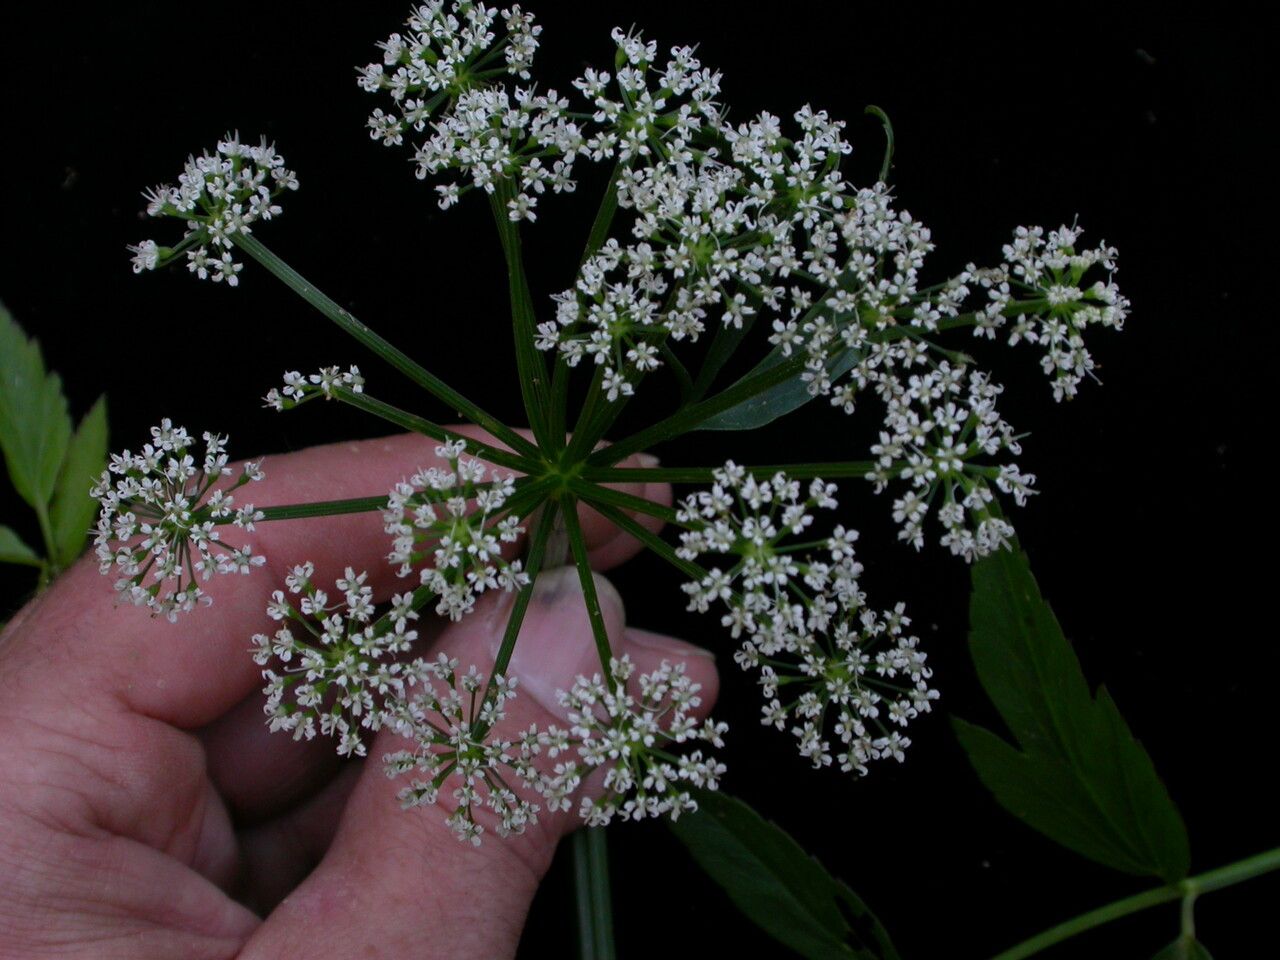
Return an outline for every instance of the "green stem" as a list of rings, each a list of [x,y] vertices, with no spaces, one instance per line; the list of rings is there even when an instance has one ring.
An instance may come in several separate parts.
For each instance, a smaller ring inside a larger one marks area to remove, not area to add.
[[[376,399],[364,393],[357,394],[346,388],[335,388],[334,393],[336,398],[356,408],[375,415],[404,429],[431,437],[438,440],[460,440],[465,442],[467,450],[490,462],[526,473],[537,467],[527,459],[510,451],[497,448]]]
[[[1181,936],[1188,940],[1194,940],[1195,935],[1194,906],[1198,893],[1194,891],[1189,891],[1184,895],[1181,905],[1180,917],[1181,921]]]
[[[618,161],[612,172],[590,231],[581,262],[584,263],[598,251],[605,241],[617,209],[617,183],[627,164],[623,161]]]
[[[717,329],[707,354],[692,385],[691,395],[694,400],[702,399],[719,373],[750,330],[753,324],[745,323],[740,327],[720,325]]]
[[[1196,876],[1183,881],[1183,885],[1192,885],[1197,893],[1201,894],[1216,891],[1273,871],[1280,870],[1280,847],[1278,847]]]
[[[232,237],[237,246],[260,263],[271,273],[325,316],[375,354],[449,407],[477,424],[514,449],[532,458],[538,455],[536,446],[423,367],[358,320],[294,270],[253,236],[236,232]]]
[[[530,578],[530,583],[517,594],[510,613],[502,641],[491,672],[491,676],[505,673],[511,659],[523,620],[542,566],[551,532],[555,525],[558,503],[554,500],[547,500],[534,532],[526,559],[526,572]]]
[[[566,450],[566,461],[575,463],[587,449],[592,449],[588,444],[588,425],[597,418],[596,409],[601,400],[604,372],[603,367],[597,366],[581,408]]]
[[[689,402],[701,396],[696,393],[696,385],[689,371],[671,346],[667,338],[663,338],[658,346],[667,366],[675,376],[679,385],[681,402]]]
[[[623,440],[593,453],[587,460],[588,465],[597,466],[615,463],[634,452],[647,448],[657,442],[692,431],[711,418],[802,373],[806,360],[804,354],[796,353],[791,357],[750,374],[709,398],[683,407],[675,413]],[[906,326],[893,328],[872,335],[872,342],[889,341],[914,334],[914,328]],[[952,318],[944,318],[938,325],[938,332],[958,327],[972,325],[977,314],[967,314]],[[810,312],[817,311],[818,304]]]
[[[668,523],[677,523],[677,512],[674,508],[635,496],[631,494],[592,483],[576,478],[568,480],[570,489],[575,496],[593,506],[605,503],[624,510],[630,510],[657,517]]]
[[[1280,870],[1280,847],[1184,880],[1176,884],[1150,890],[1117,901],[1083,914],[1047,930],[995,956],[991,960],[1022,960],[1090,929],[1139,911],[1165,903],[1218,890],[1273,871]]]
[[[891,166],[894,149],[894,133],[891,121],[886,113],[876,105],[867,105],[864,110],[864,114],[873,115],[879,119],[883,127],[886,138],[886,145],[879,176],[879,182],[887,182]]]
[[[386,495],[378,496],[275,506],[260,508],[263,521],[270,521],[300,519],[376,511],[386,507],[388,500]],[[224,524],[233,522],[229,518],[219,522]]]
[[[47,558],[42,565],[48,568],[47,571],[42,571],[41,582],[42,587],[58,572],[56,560],[58,553],[50,520],[46,506],[39,502],[40,497],[36,496],[37,502],[34,509],[37,516]]]
[[[706,571],[695,563],[683,559],[677,555],[674,549],[659,536],[646,528],[624,512],[608,504],[595,502],[592,507],[622,530],[632,536],[685,575],[696,581],[702,580],[706,575]]]
[[[577,515],[575,497],[566,494],[561,504],[565,529],[579,575],[587,611],[602,668],[602,673],[607,687],[611,689],[613,683],[611,667],[612,651],[596,588],[587,545]]]
[[[507,265],[516,357],[523,404],[527,418],[538,442],[544,449],[559,450],[563,443],[563,436],[556,438],[550,431],[551,402],[548,390],[546,362],[535,346],[536,322],[532,300],[524,267],[518,223],[510,221],[506,204],[513,196],[511,182],[505,178],[500,180],[490,198],[492,211]]]
[[[605,241],[617,209],[617,181],[626,164],[619,162],[614,168],[592,225],[580,263],[584,263],[596,253]],[[567,363],[558,357],[555,361],[552,383],[552,429],[555,437],[563,437],[567,428],[567,398],[571,371]]]
[[[604,401],[598,404],[594,415],[581,432],[585,440],[574,448],[579,458],[588,450],[594,449],[604,438],[623,411],[631,398],[622,396],[613,401]],[[579,428],[575,427],[575,438],[579,433]]]
[[[797,355],[757,374],[749,376],[707,399],[687,406],[668,417],[617,443],[597,451],[587,458],[587,463],[593,466],[610,465],[659,441],[691,431],[704,421],[799,374],[804,368],[804,357]]]
[[[516,483],[516,491],[507,501],[504,508],[505,512],[521,517],[531,517],[535,509],[552,496],[557,483],[554,479],[543,477],[535,478],[517,478]]]
[[[300,519],[378,511],[386,507],[388,500],[386,495],[274,506],[259,508],[263,515],[260,522]],[[226,525],[235,522],[230,517],[215,522],[216,525]]]
[[[574,875],[580,951],[581,960],[614,960],[615,956],[606,834],[603,828],[579,829],[573,836]]]

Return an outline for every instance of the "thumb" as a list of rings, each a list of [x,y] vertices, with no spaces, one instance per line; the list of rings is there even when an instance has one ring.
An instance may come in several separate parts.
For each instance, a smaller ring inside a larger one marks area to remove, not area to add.
[[[581,824],[578,807],[601,809],[592,801],[607,796],[625,817],[657,812],[663,780],[678,782],[679,772],[668,766],[649,787],[650,799],[639,805],[617,795],[628,779],[606,760],[599,770],[584,761],[573,745],[548,741],[548,732],[588,724],[591,710],[604,718],[604,706],[582,702],[601,667],[576,568],[549,569],[538,578],[507,673],[518,680],[486,742],[514,741],[504,752],[519,764],[521,744],[542,743],[532,762],[554,786],[549,800],[520,785],[520,777],[500,763],[481,767],[467,784],[453,772],[430,798],[436,803],[402,810],[406,788],[424,787],[434,778],[420,769],[391,779],[383,773],[383,755],[425,753],[422,742],[384,730],[370,747],[370,762],[356,786],[327,855],[311,876],[278,906],[247,946],[243,959],[368,955],[404,958],[513,956],[536,888],[548,868],[559,838]],[[680,725],[691,728],[709,711],[719,684],[710,652],[675,639],[626,627],[622,600],[607,579],[595,574],[595,585],[614,658],[634,668],[625,691],[643,704],[646,693],[682,701],[686,710],[666,709],[664,722],[685,713]],[[509,595],[487,594],[470,615],[442,631],[429,655],[451,661],[455,687],[464,689],[469,666],[488,677],[513,603]],[[512,787],[506,801],[537,804],[536,818],[518,835],[498,837],[494,782]],[[433,712],[419,699],[417,706],[441,730],[451,709],[461,709],[465,729],[471,697],[463,692],[449,708]],[[457,841],[455,833],[467,834],[458,793],[471,800],[470,818],[482,831],[479,845]],[[420,689],[434,688],[434,702],[444,704],[449,684],[430,674]],[[566,764],[577,761],[577,779],[566,774]],[[579,674],[588,680],[587,687],[574,687]],[[565,699],[560,690],[581,695]]]

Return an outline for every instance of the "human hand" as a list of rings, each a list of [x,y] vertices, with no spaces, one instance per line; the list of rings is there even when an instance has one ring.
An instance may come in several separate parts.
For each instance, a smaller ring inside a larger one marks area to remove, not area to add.
[[[118,607],[91,559],[83,560],[17,615],[0,637],[0,958],[161,958],[500,957],[514,954],[527,909],[559,839],[580,822],[573,813],[544,814],[522,835],[473,847],[458,843],[443,823],[448,806],[402,811],[379,758],[403,742],[385,729],[368,745],[370,762],[340,761],[327,737],[301,743],[269,732],[263,719],[260,670],[249,655],[250,636],[268,626],[265,604],[290,564],[310,558],[322,583],[342,575],[345,566],[368,569],[376,600],[387,599],[397,585],[377,513],[261,525],[253,538],[269,565],[248,579],[218,577],[207,586],[215,605],[170,624],[134,607]],[[565,721],[553,691],[600,669],[576,571],[567,567],[540,577],[509,669],[522,683],[507,712],[511,730]],[[433,443],[415,435],[325,446],[269,459],[268,477],[253,489],[256,505],[360,496],[386,488],[432,458]],[[625,627],[621,599],[599,576],[596,583],[616,656],[628,653],[642,672],[667,661],[687,661],[689,676],[704,687],[700,715],[710,709],[718,683],[710,655],[675,639]],[[458,623],[422,623],[421,653],[446,652],[462,665],[490,669],[511,596],[486,592],[472,613]],[[584,508],[581,519],[596,567],[613,566],[636,552],[635,542]],[[630,485],[630,493],[670,503],[669,487]]]

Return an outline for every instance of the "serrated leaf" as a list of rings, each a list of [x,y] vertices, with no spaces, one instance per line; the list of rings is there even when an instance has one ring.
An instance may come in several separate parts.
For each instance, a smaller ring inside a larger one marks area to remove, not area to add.
[[[89,494],[89,489],[102,473],[106,463],[108,446],[106,401],[104,395],[96,401],[71,438],[56,486],[52,505],[51,520],[57,552],[56,563],[63,568],[69,566],[82,552],[96,512],[96,504]]]
[[[39,512],[45,511],[49,503],[72,430],[59,376],[46,372],[38,344],[25,336],[4,307],[0,304],[0,444],[14,488],[25,501]]]
[[[957,733],[985,785],[1009,811],[1064,846],[1120,871],[1153,875],[1171,883],[1185,876],[1189,866],[1189,846],[1183,821],[1145,751],[1135,739],[1105,688],[1092,697],[1078,661],[1039,589],[1022,552],[1000,551],[974,564],[970,619],[970,647],[980,681],[1018,743],[1020,751],[986,730],[957,722]]]
[[[781,828],[763,818],[744,802],[719,792],[698,791],[699,810],[668,824],[702,868],[723,888],[743,914],[784,945],[812,960],[900,960],[882,924],[848,886],[831,875]]]
[[[1130,850],[1122,837],[1098,820],[1094,806],[1078,789],[1073,771],[1066,762],[1023,753],[984,728],[953,718],[953,728],[984,786],[993,793],[1001,806],[1057,843],[1120,871],[1141,874],[1146,873],[1143,863]]]
[[[0,525],[0,562],[33,566],[37,567],[41,566],[41,559],[35,551],[24,543],[12,529],[7,526]]]
[[[740,403],[701,423],[697,430],[740,431],[762,427],[810,402],[813,398],[806,383],[798,372],[794,377]],[[851,369],[858,361],[861,352],[849,347],[827,363],[828,374],[834,379]],[[767,371],[785,360],[780,348],[775,348],[742,379]]]
[[[1214,960],[1208,950],[1193,937],[1184,936],[1175,941],[1155,955],[1154,960]]]
[[[1075,728],[1066,718],[1086,714],[1092,701],[1078,660],[1048,605],[1044,602],[1023,555],[1004,549],[973,564],[969,632],[970,649],[981,683],[1022,748],[1066,756],[1080,751],[1074,739]]]

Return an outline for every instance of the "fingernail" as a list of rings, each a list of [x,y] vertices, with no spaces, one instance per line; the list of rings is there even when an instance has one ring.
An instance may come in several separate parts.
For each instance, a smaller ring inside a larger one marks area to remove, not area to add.
[[[563,719],[567,714],[558,702],[557,691],[568,689],[579,674],[590,676],[600,672],[601,668],[577,568],[566,565],[539,574],[507,673],[518,680],[517,693],[535,701],[549,712]],[[622,598],[606,578],[593,574],[594,583],[608,634],[615,645],[621,641],[625,614]],[[501,642],[501,631],[492,631],[490,643],[495,657]]]
[[[636,454],[636,459],[639,467],[647,469],[657,467],[661,462],[659,457],[650,453],[644,452]]]
[[[697,657],[715,662],[715,655],[711,650],[665,635],[628,627],[626,634],[628,645],[642,648],[650,651],[665,659],[675,662],[685,661]]]

